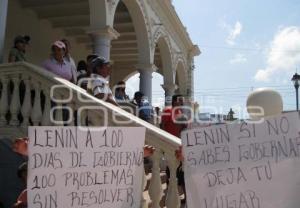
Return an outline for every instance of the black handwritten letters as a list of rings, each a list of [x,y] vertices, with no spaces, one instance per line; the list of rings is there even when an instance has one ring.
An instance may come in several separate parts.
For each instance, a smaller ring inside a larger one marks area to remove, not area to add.
[[[275,117],[269,118],[260,123],[250,122],[244,122],[227,125],[218,125],[209,127],[190,130],[182,133],[185,170],[185,177],[187,186],[188,208],[198,208],[200,203],[200,208],[253,208],[270,207],[270,203],[277,207],[297,207],[289,204],[300,204],[299,196],[294,199],[289,198],[285,200],[286,193],[285,189],[293,189],[294,183],[299,183],[300,178],[292,173],[300,171],[300,121],[297,113],[289,113]],[[289,203],[295,199],[298,203]]]
[[[76,208],[85,207],[95,208],[102,207],[106,208],[115,207],[139,207],[141,192],[141,185],[143,169],[143,149],[145,133],[144,128],[108,128],[100,130],[80,130],[74,127],[33,127],[29,129],[30,139],[29,158],[28,200],[29,207],[34,208],[51,208],[72,207]]]

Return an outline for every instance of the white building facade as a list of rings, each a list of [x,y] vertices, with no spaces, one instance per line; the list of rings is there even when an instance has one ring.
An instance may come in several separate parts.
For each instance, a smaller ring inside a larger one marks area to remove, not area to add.
[[[4,56],[4,63],[7,59],[7,54],[13,44],[13,40],[16,35],[28,35],[32,37],[26,56],[29,62],[38,65],[49,56],[51,43],[62,38],[68,39],[72,46],[71,53],[76,61],[84,60],[88,54],[95,53],[112,60],[114,64],[110,81],[113,86],[119,81],[125,80],[136,73],[140,72],[140,90],[151,99],[152,81],[152,73],[157,72],[164,77],[163,87],[166,96],[171,96],[176,92],[189,97],[193,97],[193,60],[195,56],[200,54],[199,48],[192,43],[186,30],[178,17],[170,0],[62,0],[1,0],[1,9],[0,50],[3,45],[0,58]]]
[[[194,57],[200,54],[199,48],[193,44],[185,28],[178,17],[170,0],[0,0],[0,167],[0,198],[6,207],[10,207],[22,189],[15,172],[23,158],[16,155],[11,149],[12,139],[27,136],[27,130],[29,125],[42,126],[58,125],[53,122],[52,117],[57,121],[62,121],[62,111],[58,108],[63,105],[79,112],[89,104],[89,108],[80,117],[82,124],[88,120],[89,126],[100,126],[105,124],[111,126],[141,126],[146,128],[146,143],[155,147],[156,151],[151,158],[152,162],[150,184],[146,195],[141,196],[141,207],[147,208],[151,199],[151,207],[158,208],[163,197],[163,192],[160,167],[162,158],[166,161],[171,173],[169,184],[164,203],[168,208],[180,208],[180,200],[177,188],[176,170],[179,164],[173,154],[181,144],[180,139],[152,125],[117,107],[95,98],[79,87],[39,67],[43,61],[49,57],[51,44],[56,40],[64,38],[68,39],[72,46],[71,53],[76,62],[80,60],[85,60],[87,55],[95,53],[113,61],[113,68],[110,80],[112,87],[120,80],[125,81],[134,74],[140,73],[140,89],[151,101],[152,87],[152,74],[156,72],[162,75],[164,79],[163,87],[166,97],[179,93],[188,97],[193,98],[193,67]],[[29,35],[31,40],[26,52],[26,62],[13,63],[7,64],[9,50],[13,47],[13,40],[18,35]],[[63,86],[53,94],[66,102],[57,104],[58,110],[52,116],[50,93],[54,86]],[[20,83],[23,83],[24,99],[20,100]],[[123,123],[114,122],[116,113]],[[72,127],[75,123],[73,117],[68,125]],[[45,96],[45,101],[41,101],[41,91]],[[107,110],[105,116],[99,108]],[[35,97],[31,96],[34,90]]]

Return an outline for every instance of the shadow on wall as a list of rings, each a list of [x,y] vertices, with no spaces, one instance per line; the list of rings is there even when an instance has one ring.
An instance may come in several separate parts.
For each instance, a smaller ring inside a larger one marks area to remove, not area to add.
[[[7,208],[11,207],[15,203],[18,196],[24,188],[20,179],[18,178],[17,173],[18,167],[25,161],[23,157],[19,155],[12,151],[11,147],[12,141],[9,139],[0,139],[0,200],[3,204],[5,208]]]

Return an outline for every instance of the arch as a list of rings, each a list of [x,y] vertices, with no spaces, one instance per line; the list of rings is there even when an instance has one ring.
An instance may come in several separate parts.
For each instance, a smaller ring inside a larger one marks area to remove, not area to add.
[[[177,84],[179,88],[178,89],[179,93],[185,95],[187,94],[187,89],[188,77],[186,69],[183,61],[182,60],[178,60],[176,66],[176,81],[179,82],[175,84]]]
[[[121,80],[125,82],[128,81],[128,79],[129,79],[140,72],[136,71],[138,70],[131,72],[124,77],[125,78]]]
[[[163,106],[165,97],[164,95],[164,91],[162,87],[163,81],[163,75],[159,73],[155,72],[153,73],[152,86],[153,84],[152,98],[152,104],[155,106]],[[135,71],[129,74],[122,80],[126,82],[126,88],[129,96],[133,98],[134,92],[139,91],[139,84],[136,82],[139,82],[139,72],[137,71]]]
[[[173,59],[171,42],[167,34],[163,29],[160,29],[155,33],[153,43],[155,46],[154,48],[158,47],[160,51],[160,55],[162,60],[162,71],[164,78],[164,83],[175,83],[175,75],[173,71]],[[155,51],[157,50],[153,50],[153,58],[155,55]]]
[[[148,26],[145,12],[146,12],[141,2],[136,0],[122,0],[122,1],[125,5],[127,8],[132,20],[134,27],[136,35],[138,48],[138,58],[139,64],[152,64],[151,58],[150,39]],[[114,18],[116,11],[116,9],[121,0],[116,0],[118,1],[114,1],[114,7],[113,12],[112,19],[114,22]],[[113,26],[113,21],[112,24]]]

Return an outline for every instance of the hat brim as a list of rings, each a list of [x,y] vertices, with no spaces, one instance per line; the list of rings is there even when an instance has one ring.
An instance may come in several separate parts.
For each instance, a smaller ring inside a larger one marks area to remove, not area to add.
[[[65,47],[56,45],[57,44],[53,44],[52,47],[56,47],[60,49],[65,49]]]

